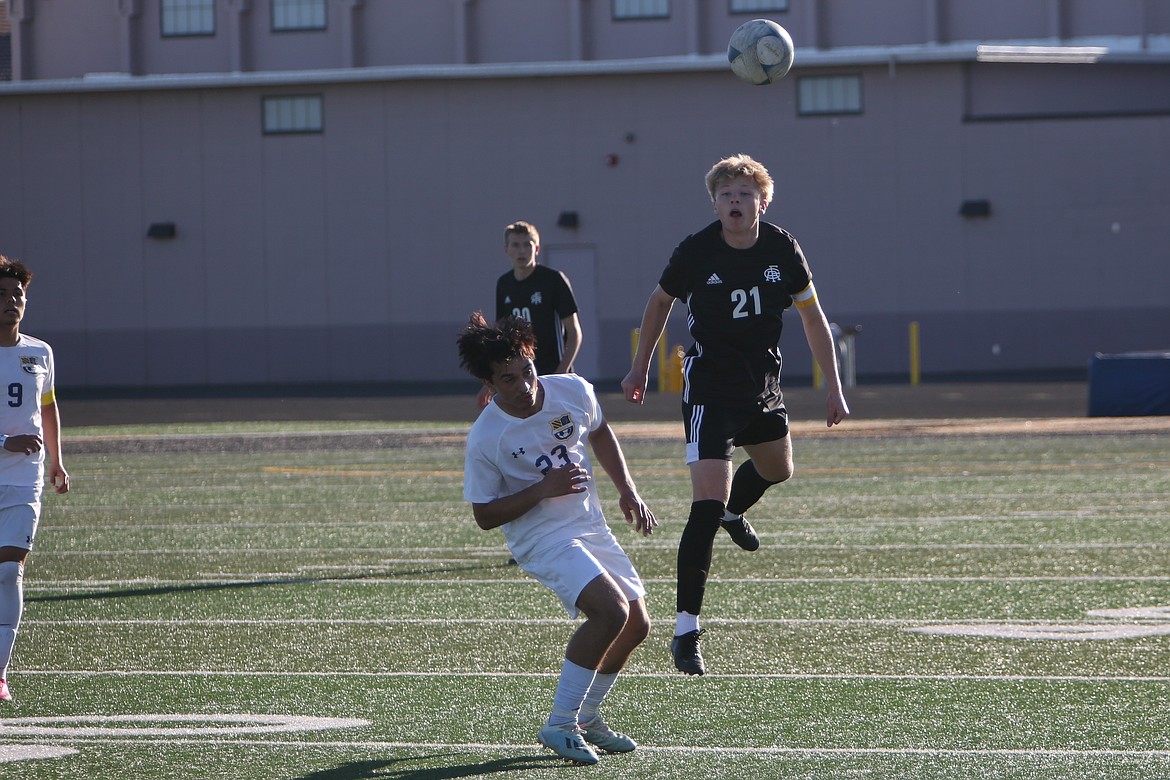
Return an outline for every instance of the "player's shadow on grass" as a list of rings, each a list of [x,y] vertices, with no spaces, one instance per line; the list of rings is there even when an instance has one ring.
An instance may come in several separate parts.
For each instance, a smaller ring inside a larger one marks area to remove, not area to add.
[[[24,598],[24,602],[62,602],[143,597],[178,594],[236,590],[286,585],[298,585],[356,581],[367,579],[383,579],[410,578],[438,574],[447,574],[511,567],[509,563],[485,563],[473,565],[423,568],[404,571],[384,572],[370,572],[361,574],[260,580],[220,583],[203,583],[141,587],[95,592],[53,595],[29,595]]]
[[[535,769],[545,769],[569,765],[557,756],[524,756],[495,759],[478,763],[471,763],[438,768],[404,768],[403,764],[439,759],[451,754],[416,756],[399,759],[373,760],[357,762],[305,775],[295,780],[454,780]]]

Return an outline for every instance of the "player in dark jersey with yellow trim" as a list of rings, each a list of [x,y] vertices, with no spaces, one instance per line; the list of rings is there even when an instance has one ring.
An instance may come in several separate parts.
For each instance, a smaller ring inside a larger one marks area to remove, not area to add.
[[[680,243],[650,297],[641,324],[641,337],[631,370],[621,384],[627,400],[641,404],[644,399],[652,353],[676,299],[686,302],[693,344],[684,359],[683,419],[693,495],[689,517],[679,545],[676,628],[671,647],[677,669],[692,675],[707,671],[698,644],[702,632],[698,624],[715,537],[722,526],[742,549],[758,550],[760,540],[743,515],[773,485],[788,479],[793,471],[792,447],[780,386],[781,356],[779,345],[783,311],[795,303],[812,353],[827,381],[826,425],[841,423],[849,413],[841,386],[832,334],[812,283],[812,275],[797,241],[780,227],[760,221],[773,195],[773,181],[764,166],[744,154],[720,160],[707,174],[706,183],[718,220]],[[749,456],[732,475],[731,460],[735,446],[742,446]]]

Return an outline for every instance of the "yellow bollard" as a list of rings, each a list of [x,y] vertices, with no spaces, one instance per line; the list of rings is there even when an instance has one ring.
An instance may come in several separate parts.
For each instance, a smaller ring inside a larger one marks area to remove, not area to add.
[[[676,346],[674,353],[667,349],[666,331],[664,330],[657,343],[655,350],[656,354],[658,383],[657,388],[658,392],[682,392],[682,357],[685,353],[681,346]],[[640,329],[636,328],[631,331],[631,360],[636,356],[640,337]]]
[[[685,349],[680,345],[676,345],[673,349],[669,351],[669,358],[661,368],[659,383],[660,392],[681,393],[683,389],[683,361],[685,357]]]
[[[919,323],[913,320],[909,325],[910,377],[910,383],[913,387],[919,385],[920,381],[921,358],[920,353],[920,338]]]
[[[669,392],[666,388],[667,366],[669,359],[666,348],[666,332],[664,328],[655,348],[658,380],[657,385],[658,392]]]

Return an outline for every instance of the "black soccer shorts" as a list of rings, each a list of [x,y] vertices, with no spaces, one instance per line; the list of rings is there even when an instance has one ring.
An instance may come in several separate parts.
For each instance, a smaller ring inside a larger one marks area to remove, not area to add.
[[[683,421],[686,437],[686,464],[705,459],[718,459],[730,461],[735,447],[779,440],[788,435],[789,428],[787,411],[783,404],[769,411],[763,411],[756,405],[739,406],[691,404],[684,401],[682,405]]]

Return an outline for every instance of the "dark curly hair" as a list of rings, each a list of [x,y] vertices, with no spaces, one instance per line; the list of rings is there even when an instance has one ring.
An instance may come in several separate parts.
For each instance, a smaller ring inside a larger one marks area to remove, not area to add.
[[[501,319],[494,326],[489,324],[480,310],[472,314],[467,325],[461,331],[457,339],[461,366],[477,379],[490,380],[493,374],[493,366],[499,363],[506,363],[516,358],[531,360],[535,358],[535,338],[531,324],[522,318],[510,316]]]
[[[0,277],[13,278],[20,282],[23,287],[27,289],[31,281],[33,274],[24,263],[18,260],[11,260],[3,255],[0,255]]]

